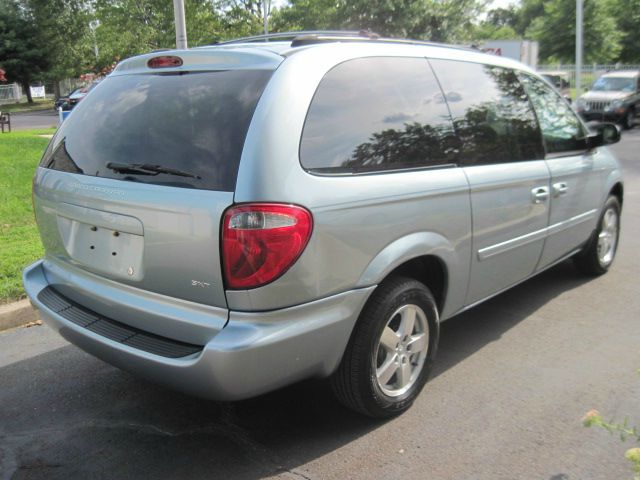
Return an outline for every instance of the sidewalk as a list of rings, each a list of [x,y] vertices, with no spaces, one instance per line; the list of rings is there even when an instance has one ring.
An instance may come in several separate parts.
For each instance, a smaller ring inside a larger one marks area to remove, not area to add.
[[[29,300],[25,299],[17,302],[13,302],[5,305],[0,305],[0,331],[22,326],[39,320],[37,313],[32,307]]]

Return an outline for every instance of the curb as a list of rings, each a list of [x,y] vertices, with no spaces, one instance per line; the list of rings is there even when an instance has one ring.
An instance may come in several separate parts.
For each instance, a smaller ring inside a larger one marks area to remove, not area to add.
[[[0,331],[25,325],[39,320],[36,310],[31,305],[28,299],[4,305],[0,305]]]

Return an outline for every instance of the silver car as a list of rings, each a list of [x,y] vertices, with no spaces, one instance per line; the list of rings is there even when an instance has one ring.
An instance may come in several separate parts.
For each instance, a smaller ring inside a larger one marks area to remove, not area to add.
[[[390,416],[408,409],[424,386],[436,356],[440,323],[569,257],[587,274],[599,275],[610,269],[618,242],[623,189],[619,164],[605,146],[621,138],[616,125],[599,124],[590,132],[557,92],[528,67],[510,60],[452,46],[334,34],[314,34],[284,38],[252,38],[209,47],[148,54],[125,60],[78,105],[50,142],[34,177],[34,207],[46,255],[23,272],[25,289],[44,320],[70,342],[109,363],[149,379],[195,395],[222,400],[246,399],[310,377],[329,377],[339,400],[349,407],[370,416]]]

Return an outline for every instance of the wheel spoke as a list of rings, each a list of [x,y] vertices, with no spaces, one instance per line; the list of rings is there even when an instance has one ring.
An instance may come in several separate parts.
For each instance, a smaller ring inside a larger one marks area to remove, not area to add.
[[[387,323],[380,335],[373,359],[375,367],[376,380],[383,393],[393,398],[402,395],[410,389],[419,377],[424,365],[429,348],[429,327],[427,318],[423,309],[419,306],[411,303],[407,303],[397,308],[388,318]]]
[[[401,388],[405,386],[409,383],[411,376],[411,369],[412,371],[411,364],[407,361],[401,364],[398,369],[397,372],[398,387]]]
[[[387,326],[383,330],[381,338],[381,343],[386,349],[390,351],[394,351],[398,343],[399,339],[398,335],[391,328]]]
[[[610,233],[615,229],[616,217],[614,213],[610,210],[607,212],[606,223],[606,229],[608,233]]]
[[[408,336],[412,335],[415,323],[416,315],[416,310],[411,305],[402,311],[401,316],[401,320],[400,325],[398,331],[400,337]]]
[[[394,374],[398,369],[398,364],[396,363],[398,358],[397,354],[394,353],[393,355],[388,355],[386,360],[376,371],[376,375],[380,385],[385,386]]]
[[[407,344],[407,349],[411,354],[415,354],[423,351],[427,348],[428,338],[425,333],[421,333],[412,336]]]
[[[608,209],[603,216],[600,231],[598,235],[597,252],[598,258],[601,264],[607,264],[612,261],[617,242],[618,230],[618,214],[612,209]]]

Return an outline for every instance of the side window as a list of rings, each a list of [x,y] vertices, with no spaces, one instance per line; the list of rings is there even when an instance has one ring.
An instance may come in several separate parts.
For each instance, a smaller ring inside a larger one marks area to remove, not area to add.
[[[587,134],[583,125],[566,101],[544,83],[538,79],[529,75],[521,73],[520,78],[531,100],[536,112],[548,154],[555,154],[583,150],[587,147],[585,139]]]
[[[513,71],[509,69],[468,62],[432,59],[430,62],[441,84],[452,115],[455,129],[462,143],[461,163],[467,165],[493,164],[540,159],[545,158],[541,136],[535,115],[525,92]]]
[[[436,166],[455,162],[456,140],[447,107],[438,84],[425,58],[368,57],[346,61],[330,70],[321,81],[309,108],[301,139],[300,158],[302,166],[308,170],[323,173],[352,173]]]

